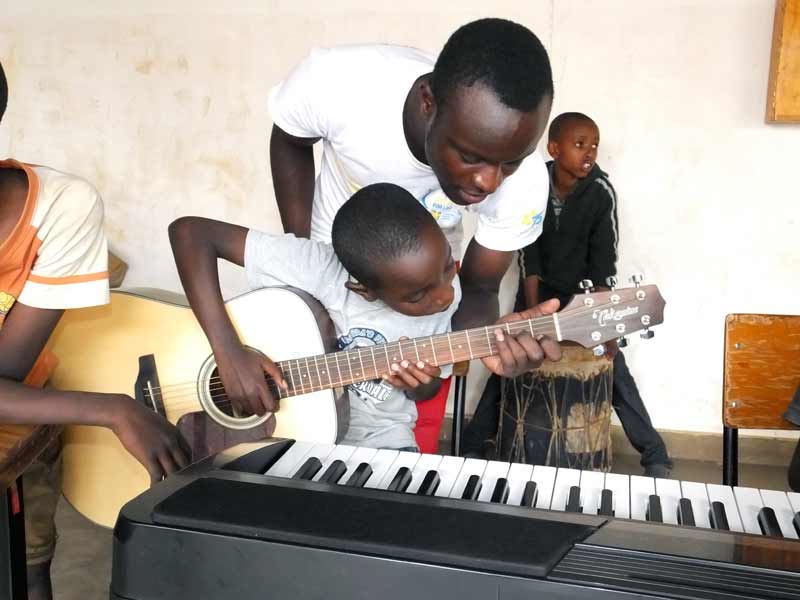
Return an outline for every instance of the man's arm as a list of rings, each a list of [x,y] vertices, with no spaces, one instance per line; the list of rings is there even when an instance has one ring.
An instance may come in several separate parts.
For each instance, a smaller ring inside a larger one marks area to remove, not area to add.
[[[106,394],[38,389],[22,383],[38,357],[64,311],[30,307],[17,302],[9,313],[0,332],[0,421],[19,424],[82,424],[111,428],[126,448],[149,471],[152,481],[158,481],[166,475],[188,464],[189,451],[176,429],[157,414],[137,403],[134,399],[122,394]]]
[[[283,376],[276,364],[268,358],[249,351],[242,345],[226,310],[219,284],[217,261],[223,259],[244,267],[245,246],[248,230],[240,226],[198,217],[183,217],[173,222],[169,227],[169,237],[181,281],[192,309],[212,347],[227,396],[236,408],[251,414],[263,414],[277,410],[277,405],[266,383],[265,372],[285,388]]]
[[[290,135],[274,124],[270,140],[270,159],[274,190],[283,226],[285,232],[294,234],[298,237],[310,238],[310,229],[315,180],[315,172],[313,152],[313,145],[321,138],[301,138]]]

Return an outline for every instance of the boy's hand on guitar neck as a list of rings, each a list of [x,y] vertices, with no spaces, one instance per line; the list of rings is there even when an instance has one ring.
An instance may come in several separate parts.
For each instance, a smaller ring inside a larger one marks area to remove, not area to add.
[[[234,413],[246,416],[256,414],[261,416],[269,412],[276,412],[279,408],[279,400],[269,388],[265,374],[269,375],[284,390],[288,389],[283,375],[277,364],[267,357],[238,344],[219,353],[215,352],[219,374],[223,384],[225,393],[232,406]]]
[[[441,385],[441,369],[425,361],[415,362],[404,360],[399,363],[392,364],[392,372],[383,376],[384,381],[405,392],[406,396],[415,401],[427,400],[437,393]],[[401,340],[408,338],[402,336]]]

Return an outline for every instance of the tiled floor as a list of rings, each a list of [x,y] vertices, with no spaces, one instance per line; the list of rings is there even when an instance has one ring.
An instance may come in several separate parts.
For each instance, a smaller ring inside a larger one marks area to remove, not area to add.
[[[110,578],[112,537],[111,532],[89,522],[62,500],[58,510],[57,519],[60,535],[53,570],[56,600],[107,600]],[[741,485],[759,487],[765,489],[786,489],[785,468],[751,465],[743,465],[740,470]],[[713,483],[721,483],[721,466],[715,463],[696,461],[677,461],[672,475],[675,479]],[[637,460],[630,456],[616,455],[613,471],[630,474],[642,474]]]

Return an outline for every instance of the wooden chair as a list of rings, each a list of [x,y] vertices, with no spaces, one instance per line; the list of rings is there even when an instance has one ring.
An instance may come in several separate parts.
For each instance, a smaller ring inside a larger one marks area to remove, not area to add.
[[[723,484],[733,486],[738,485],[738,429],[760,429],[793,430],[799,429],[783,418],[783,414],[800,384],[800,316],[767,315],[759,314],[732,314],[726,317],[724,349],[723,402],[722,412],[723,424]]]

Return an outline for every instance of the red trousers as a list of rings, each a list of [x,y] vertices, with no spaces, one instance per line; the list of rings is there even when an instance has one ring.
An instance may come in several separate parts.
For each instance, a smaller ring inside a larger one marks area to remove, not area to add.
[[[438,443],[451,383],[452,377],[443,379],[439,392],[431,399],[417,403],[418,417],[415,429],[415,437],[421,452],[426,453],[439,454]]]

